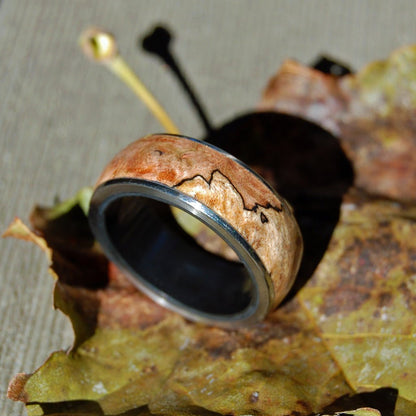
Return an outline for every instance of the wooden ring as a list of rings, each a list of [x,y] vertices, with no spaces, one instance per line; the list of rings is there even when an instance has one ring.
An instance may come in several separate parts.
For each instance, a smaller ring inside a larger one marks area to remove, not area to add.
[[[170,135],[151,135],[138,140],[117,154],[104,170],[98,181],[90,205],[89,218],[92,230],[107,256],[123,270],[138,287],[159,303],[178,312],[192,320],[230,328],[251,324],[262,319],[282,301],[292,285],[299,267],[303,248],[302,237],[290,205],[250,168],[229,154],[210,144],[186,137]],[[187,214],[214,232],[236,256],[236,261],[212,253],[183,230],[174,219],[171,206]]]

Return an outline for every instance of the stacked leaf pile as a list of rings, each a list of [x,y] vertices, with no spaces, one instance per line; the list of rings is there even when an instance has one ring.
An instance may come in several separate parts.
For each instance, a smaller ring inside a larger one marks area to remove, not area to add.
[[[29,415],[145,415],[308,415],[324,411],[342,398],[387,387],[389,394],[396,394],[395,415],[416,415],[416,80],[416,46],[397,50],[387,61],[371,64],[355,75],[333,77],[290,61],[285,63],[266,89],[261,105],[262,110],[276,110],[311,120],[336,136],[353,164],[356,176],[355,184],[343,198],[339,219],[325,254],[308,282],[263,322],[249,328],[231,331],[191,323],[147,299],[104,256],[92,237],[84,211],[85,191],[69,203],[50,209],[36,207],[31,216],[31,229],[16,218],[5,234],[37,243],[49,257],[55,282],[54,303],[71,320],[76,336],[70,352],[55,352],[34,374],[18,374],[10,383],[9,398],[26,402]],[[376,410],[363,409],[346,413],[353,415],[378,415]],[[387,410],[381,402],[372,406],[388,415]]]

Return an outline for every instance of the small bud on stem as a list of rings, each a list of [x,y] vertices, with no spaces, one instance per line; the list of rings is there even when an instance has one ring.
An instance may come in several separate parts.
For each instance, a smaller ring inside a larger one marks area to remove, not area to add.
[[[109,33],[97,28],[89,28],[80,36],[80,45],[82,50],[86,56],[94,61],[105,65],[135,93],[144,103],[153,114],[159,121],[169,134],[179,134],[179,130],[168,115],[164,109],[119,54],[115,38]]]

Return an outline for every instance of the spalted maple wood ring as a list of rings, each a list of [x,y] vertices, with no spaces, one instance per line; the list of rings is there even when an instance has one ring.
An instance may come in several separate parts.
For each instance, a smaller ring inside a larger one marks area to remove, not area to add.
[[[268,184],[249,168],[229,154],[211,145],[191,138],[169,135],[151,135],[134,142],[115,156],[99,178],[90,206],[89,219],[93,232],[109,258],[125,271],[135,284],[157,302],[180,313],[190,319],[230,328],[255,323],[277,306],[290,289],[298,269],[302,252],[302,238],[291,208]],[[234,261],[208,251],[180,227],[172,215],[172,207],[176,207],[192,216],[216,233],[236,255]]]

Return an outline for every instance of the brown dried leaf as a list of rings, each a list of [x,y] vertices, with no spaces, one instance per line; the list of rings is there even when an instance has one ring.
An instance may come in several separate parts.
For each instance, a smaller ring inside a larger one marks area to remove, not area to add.
[[[347,154],[353,162],[356,173],[356,185],[373,194],[377,194],[400,200],[416,200],[416,91],[414,87],[416,68],[416,45],[397,49],[386,61],[372,63],[356,74],[339,77],[324,74],[311,68],[305,67],[294,61],[286,61],[279,71],[270,81],[264,92],[260,107],[261,111],[273,109],[305,118],[322,126],[338,137]]]
[[[340,412],[336,412],[333,416],[347,416],[345,415],[352,416],[381,416],[381,414],[378,410],[370,408],[358,408],[360,409],[353,410],[349,410]],[[321,415],[324,416],[332,416],[330,415]]]
[[[309,283],[300,293],[300,299],[317,326],[326,345],[342,369],[349,383],[356,391],[371,390],[377,387],[388,386],[397,388],[401,397],[416,403],[416,206],[381,200],[365,199],[358,193],[348,195],[342,206],[341,217],[325,256]]]
[[[358,194],[352,194],[343,204],[342,217],[327,253],[310,284],[301,291],[300,298],[307,314],[295,299],[275,312],[264,322],[245,330],[229,331],[192,324],[148,300],[110,263],[105,276],[106,286],[93,287],[86,281],[74,284],[58,280],[55,291],[58,305],[68,314],[75,326],[87,328],[71,353],[57,352],[32,376],[19,375],[11,384],[10,397],[26,401],[31,414],[49,414],[72,410],[99,409],[100,414],[120,414],[127,411],[150,411],[155,414],[203,414],[208,411],[222,414],[258,412],[262,414],[306,414],[319,411],[339,397],[351,392],[343,374],[356,391],[388,385],[397,387],[402,397],[401,406],[405,408],[413,405],[412,387],[415,364],[412,349],[406,349],[415,333],[413,302],[404,286],[412,282],[414,252],[416,207],[378,200],[370,201]],[[7,234],[33,241],[49,252],[45,242],[16,219]],[[382,361],[383,355],[373,351],[373,334],[377,340],[389,343],[401,354],[400,360]],[[75,266],[61,255],[55,254],[52,269],[60,269],[64,276]],[[59,240],[73,229],[73,212],[62,219]],[[373,365],[367,372],[370,381],[355,378],[357,369],[362,369],[364,365]],[[377,318],[384,313],[389,317],[383,321]],[[314,324],[318,325],[321,336],[314,330]],[[381,248],[381,260],[375,266]],[[44,211],[35,210],[35,217]]]
[[[93,240],[85,215],[76,200],[57,211],[37,208],[32,215],[33,232],[17,219],[5,234],[35,242],[46,252],[52,262],[51,270],[56,278],[55,305],[68,315],[74,327],[75,343],[71,352],[56,352],[32,375],[17,375],[10,385],[9,398],[26,402],[30,415],[78,414],[95,415],[160,414],[171,415],[236,414],[305,415],[322,410],[336,399],[354,392],[392,386],[398,388],[397,415],[411,414],[416,408],[416,335],[415,314],[416,205],[369,198],[359,192],[350,192],[342,206],[342,215],[325,256],[311,280],[296,297],[273,313],[263,322],[245,330],[230,331],[193,324],[155,304],[136,290],[130,283],[103,255]],[[415,107],[411,88],[406,89],[414,63],[413,48],[403,48],[384,63],[371,66],[357,75],[335,79],[290,62],[283,67],[265,99],[265,105],[301,115],[320,123],[336,134],[353,160],[358,175],[357,185],[371,192],[407,200],[416,200],[415,140],[411,115]],[[359,409],[354,414],[376,414],[377,410]]]
[[[235,331],[229,331],[193,324],[153,303],[136,290],[116,268],[110,264],[106,287],[84,287],[78,281],[76,285],[57,281],[54,298],[59,300],[58,304],[77,326],[84,326],[89,337],[79,338],[76,346],[70,353],[60,352],[53,354],[45,364],[19,386],[19,394],[10,394],[11,398],[25,400],[31,414],[45,414],[58,413],[58,409],[85,410],[95,406],[103,414],[118,414],[129,411],[142,411],[143,406],[147,406],[153,414],[203,414],[214,412],[222,414],[256,412],[263,414],[308,414],[321,409],[340,396],[351,392],[342,374],[296,301],[291,302],[271,315],[268,320],[250,329]],[[54,256],[53,270],[60,268],[64,275],[73,266],[60,256]],[[12,227],[16,236],[31,239],[34,234],[17,221]],[[71,215],[67,215],[67,231],[72,228]],[[38,237],[38,242],[45,241]]]

